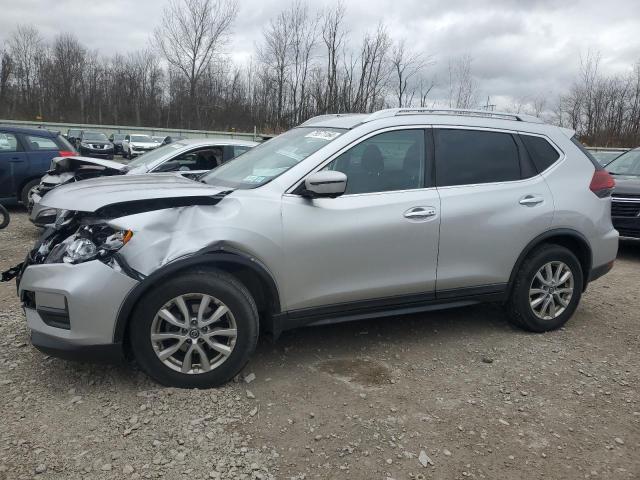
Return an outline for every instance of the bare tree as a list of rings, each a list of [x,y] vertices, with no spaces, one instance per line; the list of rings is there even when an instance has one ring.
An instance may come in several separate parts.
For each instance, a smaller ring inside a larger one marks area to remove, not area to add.
[[[472,57],[467,54],[453,61],[449,60],[448,76],[449,74],[449,108],[455,108],[468,109],[473,107],[477,102],[478,91],[477,90],[477,85],[472,72]]]
[[[337,112],[338,111],[338,59],[344,46],[346,34],[344,27],[344,22],[345,8],[342,2],[338,2],[333,8],[325,11],[322,17],[322,22],[321,35],[326,48],[326,60],[327,64],[326,77],[326,92],[322,106],[320,111],[327,112]]]
[[[397,101],[398,107],[411,106],[415,93],[416,85],[413,84],[414,79],[422,74],[428,62],[421,53],[408,52],[406,48],[405,40],[403,39],[394,46],[391,57],[391,63],[393,68],[395,84],[394,88]],[[426,91],[420,90],[420,103],[422,107],[426,101],[426,97],[433,86]]]
[[[196,108],[195,99],[198,81],[209,66],[214,57],[228,38],[233,23],[237,15],[237,3],[233,0],[171,0],[165,9],[161,26],[155,30],[155,42],[169,64],[184,75],[189,85],[190,109]]]
[[[39,33],[35,27],[28,25],[19,25],[9,38],[9,51],[21,95],[26,107],[32,110],[36,107],[37,101],[35,94],[38,77],[38,70],[41,64],[40,60],[42,59],[44,43]]]
[[[11,76],[13,67],[10,55],[9,55],[4,49],[0,51],[0,114],[4,114],[8,110],[6,106],[8,102],[7,103],[8,91],[8,83]]]
[[[276,128],[283,126],[283,111],[285,99],[285,84],[289,75],[291,36],[291,22],[287,11],[283,11],[270,21],[268,27],[263,31],[264,39],[264,44],[258,51],[259,56],[266,69],[269,73],[272,80],[275,84],[277,104],[275,115]]]

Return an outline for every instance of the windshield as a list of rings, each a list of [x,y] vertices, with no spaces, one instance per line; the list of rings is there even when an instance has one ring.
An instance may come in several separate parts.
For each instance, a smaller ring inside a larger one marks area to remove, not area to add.
[[[640,176],[640,149],[636,149],[627,152],[623,154],[606,166],[606,168],[612,175],[627,175]]]
[[[83,140],[87,141],[107,141],[107,137],[104,134],[96,132],[85,132],[82,137]]]
[[[149,165],[158,160],[164,157],[169,157],[188,145],[178,142],[172,144],[160,147],[143,154],[128,163],[129,170],[135,167],[138,167],[142,165]]]
[[[113,137],[114,141],[119,141],[124,140],[125,136],[125,134],[114,134]]]
[[[282,174],[344,133],[345,129],[302,127],[293,129],[251,149],[232,161],[224,164],[201,177],[200,181],[208,184],[239,189],[249,189],[261,186]]]
[[[131,135],[130,137],[130,141],[133,142],[144,142],[153,143],[153,141],[150,136],[146,135]]]

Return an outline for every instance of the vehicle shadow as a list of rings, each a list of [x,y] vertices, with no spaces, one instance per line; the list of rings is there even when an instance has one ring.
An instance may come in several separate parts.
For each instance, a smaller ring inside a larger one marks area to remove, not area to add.
[[[356,352],[378,345],[382,342],[397,345],[413,345],[435,341],[447,343],[458,344],[462,338],[485,337],[499,334],[530,335],[530,333],[515,328],[509,323],[501,306],[496,304],[478,305],[416,314],[404,315],[316,326],[310,326],[284,332],[275,343],[267,338],[261,338],[252,363],[268,362],[273,359],[274,351],[294,356],[296,360],[304,361],[308,358],[315,360],[317,351],[328,351],[335,355],[352,355]]]
[[[633,261],[640,261],[640,240],[634,240],[630,239],[628,240],[620,240],[618,252],[618,259],[621,259]]]
[[[374,348],[382,342],[395,345],[413,345],[434,341],[457,344],[465,339],[503,334],[528,335],[528,333],[514,328],[508,323],[500,305],[486,304],[446,310],[316,326],[304,327],[284,332],[275,342],[266,336],[261,336],[256,350],[248,367],[250,369],[259,364],[268,365],[280,364],[284,353],[288,358],[287,362],[299,362],[311,364],[317,361],[319,351],[331,351],[330,355],[357,356],[363,349]],[[135,394],[144,390],[155,390],[165,388],[150,379],[138,369],[134,362],[125,362],[113,365],[75,362],[52,358],[45,359],[48,381],[47,389],[52,396],[65,396],[70,386],[88,394],[101,392],[106,385],[117,389],[120,394]],[[34,351],[32,355],[41,356],[40,352]]]

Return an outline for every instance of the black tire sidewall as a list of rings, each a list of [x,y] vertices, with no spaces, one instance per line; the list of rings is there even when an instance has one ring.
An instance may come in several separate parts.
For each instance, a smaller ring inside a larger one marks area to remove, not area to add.
[[[154,287],[140,302],[134,312],[129,327],[129,337],[133,353],[138,363],[147,374],[163,385],[184,388],[209,388],[219,386],[232,379],[246,364],[257,343],[258,331],[258,317],[255,305],[246,288],[229,275],[218,271],[186,273]],[[201,374],[185,374],[173,370],[163,364],[154,351],[150,339],[151,324],[156,314],[165,303],[177,296],[189,293],[204,293],[215,297],[227,305],[234,316],[238,332],[235,347],[225,362],[210,372]]]
[[[40,179],[32,179],[23,186],[21,191],[20,192],[20,200],[22,203],[24,207],[28,207],[29,200],[28,195],[29,191],[34,187],[40,184]]]
[[[0,229],[4,229],[5,228],[9,225],[10,221],[10,215],[8,211],[4,206],[0,205]]]
[[[548,245],[536,250],[524,263],[518,275],[512,297],[513,307],[517,312],[518,323],[526,329],[536,332],[542,332],[556,329],[562,327],[574,313],[580,301],[584,284],[582,267],[574,254],[566,248],[558,245]],[[574,291],[568,306],[562,314],[552,320],[542,320],[535,315],[529,303],[529,289],[534,276],[543,265],[553,261],[562,261],[570,268],[574,278]]]

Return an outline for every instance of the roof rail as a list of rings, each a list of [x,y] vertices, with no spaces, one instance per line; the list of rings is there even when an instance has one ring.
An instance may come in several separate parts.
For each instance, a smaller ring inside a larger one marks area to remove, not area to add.
[[[536,123],[543,123],[543,121],[534,116],[517,113],[500,112],[484,110],[460,109],[454,109],[416,108],[395,108],[377,111],[371,114],[366,120],[369,121],[393,116],[410,115],[454,115],[480,117]]]
[[[356,113],[341,113],[337,114],[324,114],[315,116],[308,119],[298,126],[304,126],[315,123],[319,121],[326,120],[333,118],[348,117],[348,116],[363,115]]]

